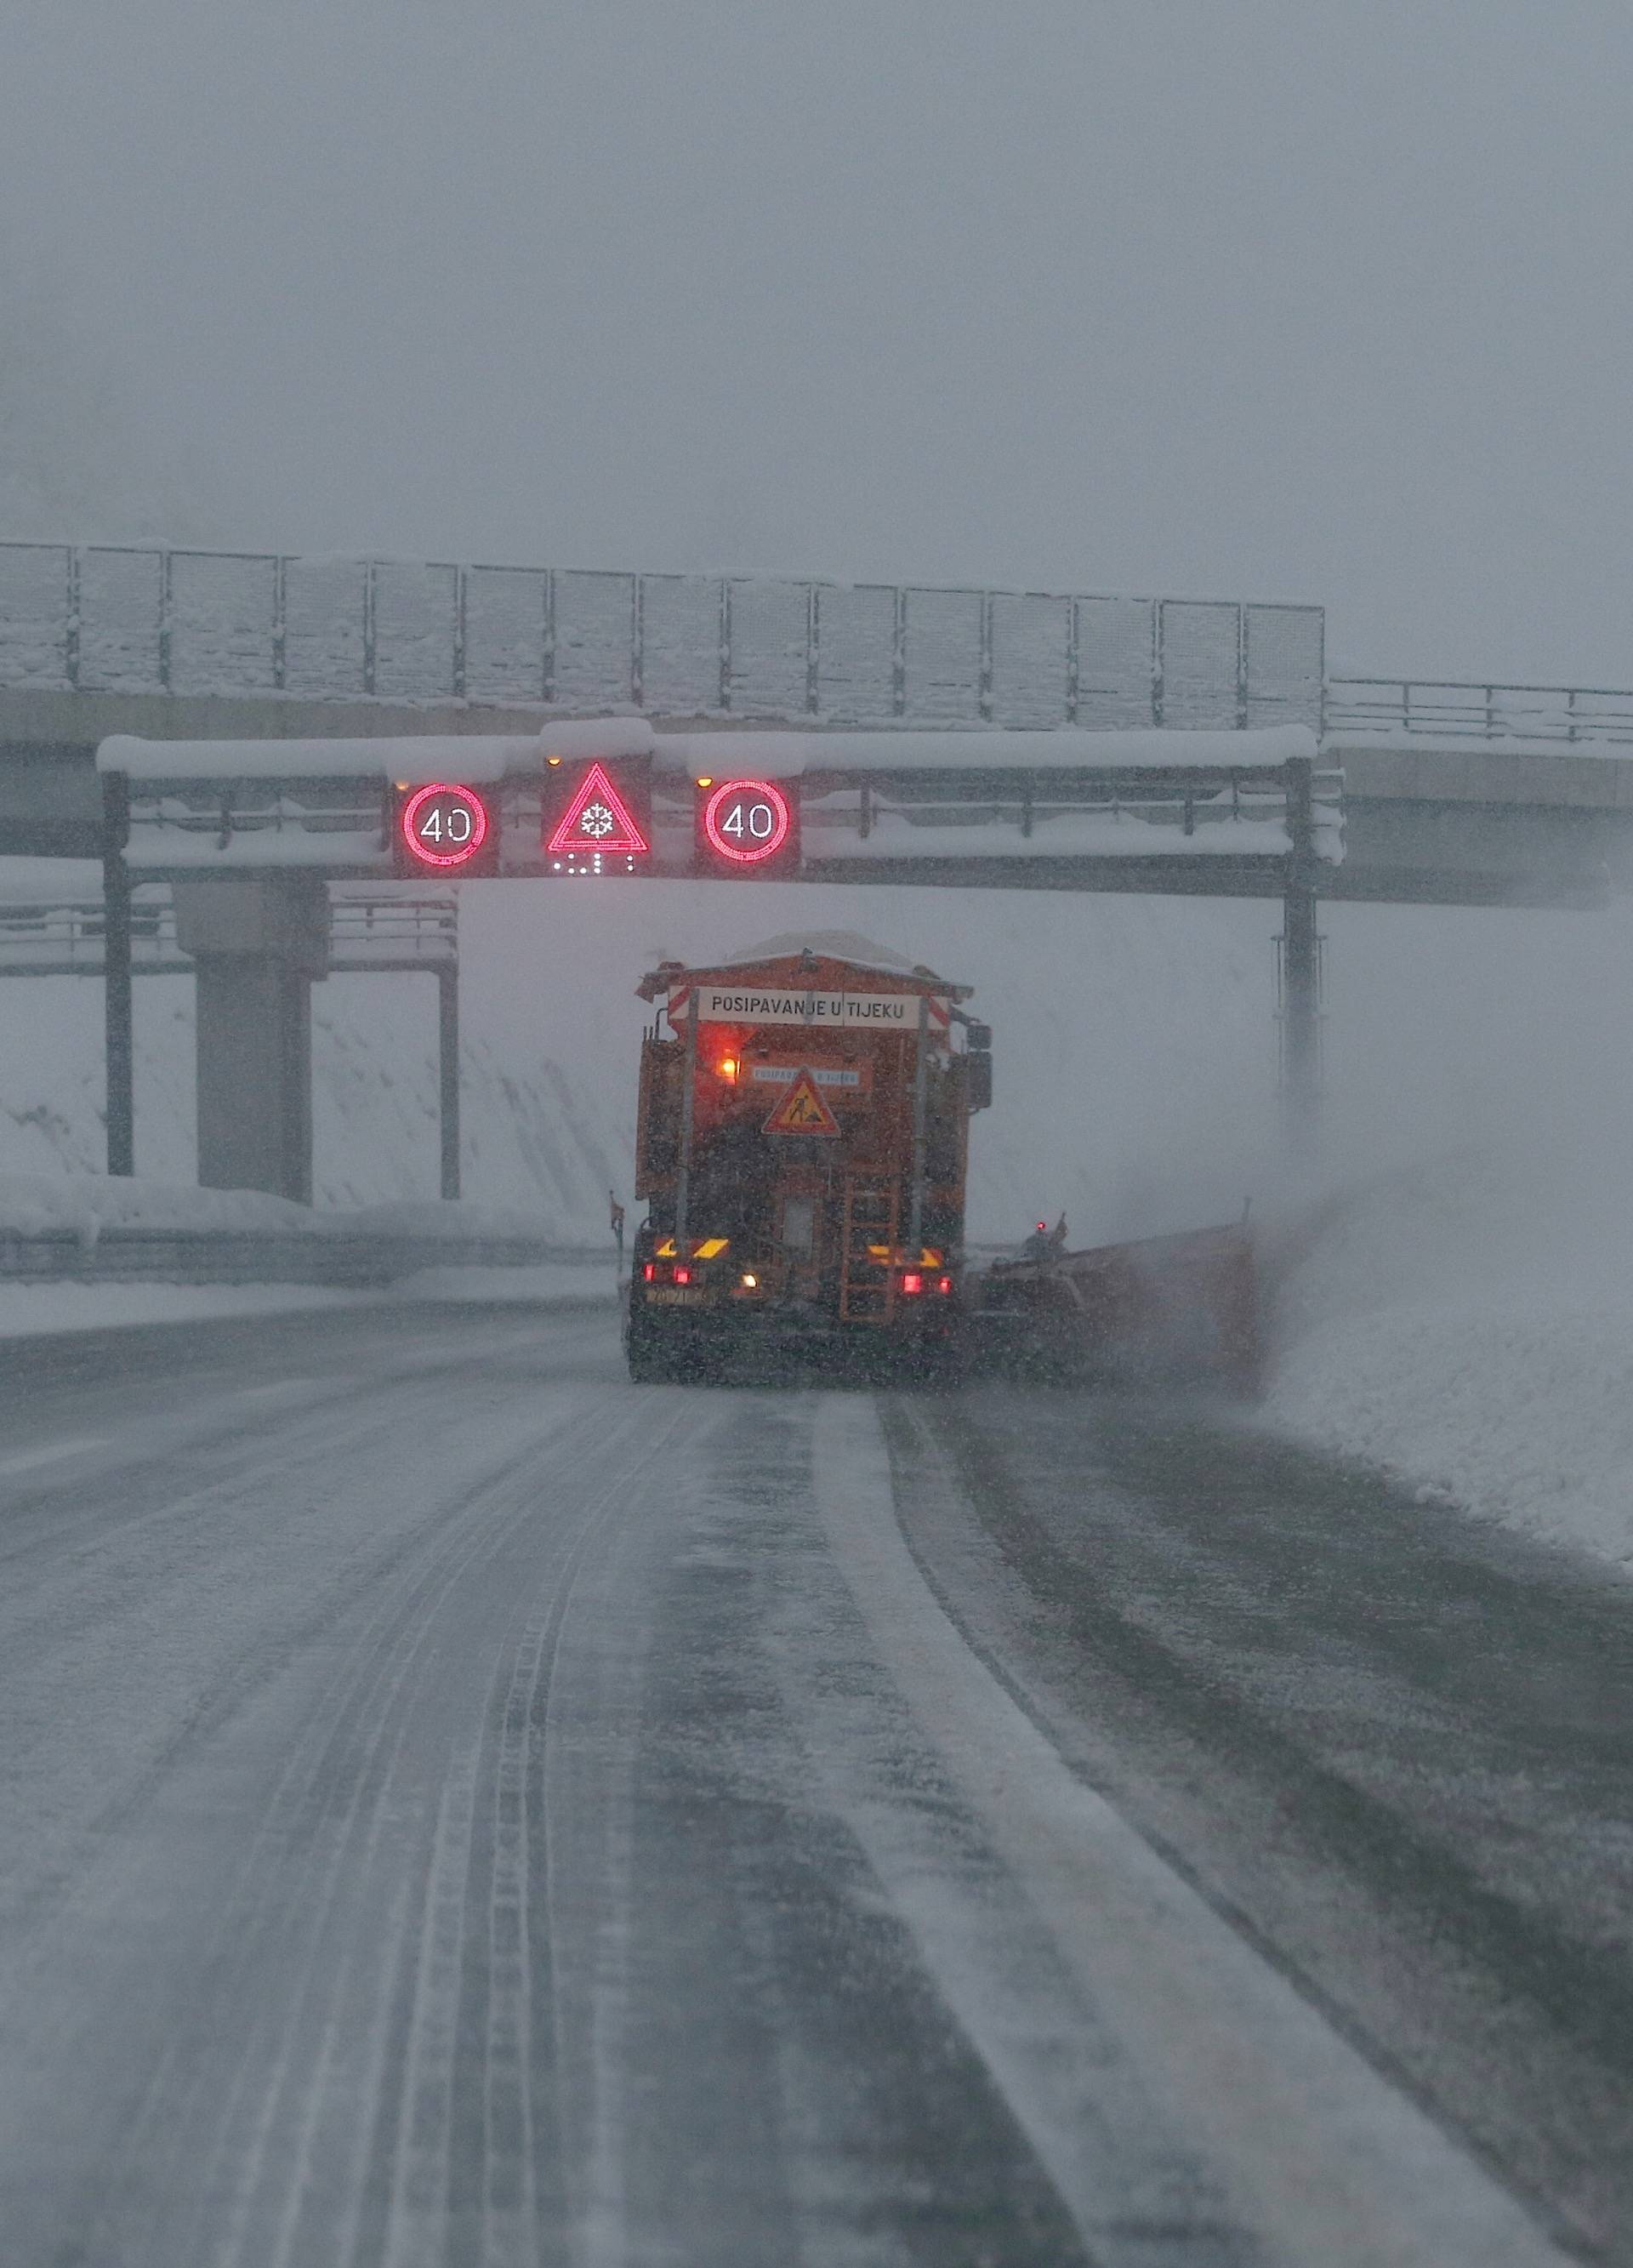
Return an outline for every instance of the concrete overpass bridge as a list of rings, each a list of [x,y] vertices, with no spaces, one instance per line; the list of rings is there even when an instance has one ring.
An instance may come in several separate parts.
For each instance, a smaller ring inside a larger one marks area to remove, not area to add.
[[[529,741],[567,719],[637,719],[685,771],[686,735],[770,730],[803,740],[807,776],[842,748],[872,741],[860,832],[877,783],[888,793],[900,858],[805,861],[806,877],[1252,895],[1283,901],[1285,981],[1283,1026],[1295,1123],[1308,1123],[1319,1060],[1317,902],[1321,897],[1404,903],[1586,905],[1633,881],[1633,693],[1328,677],[1320,608],[111,549],[0,543],[0,855],[102,859],[107,906],[110,1171],[132,1171],[129,1014],[131,874],[95,751],[115,734],[160,743],[423,740],[429,735]],[[307,987],[332,949],[316,861],[305,873],[213,881],[173,877],[180,944],[200,972],[200,1155],[203,1179],[302,1195],[309,1182],[310,1108],[304,1084]],[[1037,782],[1049,841],[1098,842],[1107,784],[1089,772],[1118,747],[1117,815],[1167,821],[1162,856],[947,856],[950,820],[1031,834]],[[1128,738],[1153,731],[1240,748],[1242,762],[1199,755],[1193,784],[1141,784]],[[1186,856],[1195,814],[1226,778],[1234,816],[1270,830],[1276,845],[1236,856]],[[1310,797],[1342,771],[1342,862],[1315,854]],[[1302,725],[1309,755],[1284,766],[1250,754],[1271,726]],[[248,1119],[279,1130],[269,1165],[245,1148]],[[1279,790],[1287,829],[1252,817],[1247,803]],[[444,1156],[444,1190],[458,1189],[457,1140]],[[974,765],[982,731],[994,734],[990,766]]]
[[[769,722],[811,727],[1229,728],[1306,722],[1345,774],[1346,858],[1322,880],[1323,895],[1399,902],[1582,904],[1633,881],[1633,691],[1328,677],[1320,608],[1063,594],[107,548],[0,544],[0,854],[99,856],[101,821],[92,752],[114,732],[158,739],[535,733],[545,718],[644,712],[660,731]]]

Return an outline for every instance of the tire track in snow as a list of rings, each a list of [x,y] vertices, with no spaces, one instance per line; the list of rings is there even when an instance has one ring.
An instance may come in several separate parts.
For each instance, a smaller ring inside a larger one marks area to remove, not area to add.
[[[378,1852],[414,1698],[435,1650],[437,1613],[475,1568],[490,1565],[539,1513],[537,1469],[542,1445],[585,1418],[583,1401],[511,1455],[429,1533],[416,1537],[380,1582],[382,1594],[304,1715],[305,1727],[268,1798],[200,1962],[210,1979],[211,2003],[253,2011],[224,2087],[219,2053],[205,2056],[176,2084],[193,2043],[179,2036],[155,2075],[124,2158],[131,2169],[151,2175],[154,2157],[168,2161],[168,2177],[152,2183],[158,2193],[192,2191],[195,2210],[184,2243],[159,2237],[154,2262],[265,2260],[265,2242],[292,2247],[299,2223],[283,2219],[268,2237],[265,2193],[278,2190],[279,2141],[288,2149],[288,2095],[313,2054],[313,1999],[327,1985],[332,2014],[348,1967],[379,1976],[373,1997],[385,2007],[394,1949],[368,1927],[366,1903],[355,1898],[339,1961],[324,1969],[341,1893]],[[291,1881],[286,1846],[304,1838],[308,1846],[298,1874]],[[400,1843],[416,1844],[421,1824],[412,1817],[392,1822]],[[418,1904],[397,1915],[404,1936],[418,1932]],[[308,2095],[307,2136],[325,2099],[315,2088]],[[197,2168],[200,2132],[212,2136],[206,2161]],[[396,1868],[415,1872],[412,1852],[394,1852]],[[255,1986],[270,1977],[274,1990],[257,2001]],[[344,2108],[344,2124],[357,2125],[357,2105]]]

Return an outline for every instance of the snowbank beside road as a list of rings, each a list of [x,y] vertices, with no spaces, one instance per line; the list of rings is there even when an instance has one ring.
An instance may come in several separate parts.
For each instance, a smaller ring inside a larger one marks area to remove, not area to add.
[[[114,1284],[45,1283],[0,1285],[0,1340],[173,1322],[283,1313],[294,1310],[367,1304],[379,1294],[296,1285],[194,1285],[139,1283]]]
[[[1588,1549],[1633,1569],[1633,1248],[1625,1191],[1591,1159],[1556,1151],[1544,1173],[1521,1157],[1461,1154],[1416,1173],[1392,1174],[1332,1204],[1280,1287],[1269,1416],[1335,1454],[1365,1460],[1421,1491],[1545,1538]]]
[[[381,1291],[352,1291],[295,1285],[202,1285],[139,1283],[0,1285],[0,1340],[223,1318],[276,1314],[314,1308],[409,1302],[614,1307],[617,1293],[610,1267],[554,1263],[535,1269],[446,1268],[424,1270]]]
[[[0,1232],[27,1236],[69,1230],[92,1245],[104,1231],[121,1228],[234,1232],[269,1232],[317,1237],[337,1234],[472,1241],[476,1239],[550,1241],[550,1221],[535,1212],[464,1202],[405,1200],[357,1208],[313,1208],[251,1190],[219,1190],[136,1178],[115,1178],[87,1173],[45,1175],[0,1173]]]

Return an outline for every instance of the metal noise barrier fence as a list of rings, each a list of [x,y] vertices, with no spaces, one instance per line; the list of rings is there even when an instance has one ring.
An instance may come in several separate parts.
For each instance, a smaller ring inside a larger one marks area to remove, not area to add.
[[[582,1272],[585,1300],[612,1300],[614,1270],[610,1248],[568,1248],[526,1238],[387,1235],[322,1232],[234,1231],[109,1226],[92,1239],[68,1226],[24,1233],[0,1230],[0,1282],[163,1282],[192,1285],[285,1284],[364,1289],[380,1288],[432,1268],[567,1266]]]
[[[1324,614],[1317,607],[302,557],[165,549],[0,543],[0,685],[130,693],[534,704],[585,710],[631,707],[669,717],[725,715],[866,724],[1230,727],[1321,720]]]

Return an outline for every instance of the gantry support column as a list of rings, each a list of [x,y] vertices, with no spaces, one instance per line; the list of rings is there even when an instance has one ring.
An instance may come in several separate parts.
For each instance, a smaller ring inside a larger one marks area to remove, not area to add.
[[[445,1200],[458,1199],[460,1194],[460,1118],[459,981],[457,961],[438,970],[438,1020],[439,1117],[441,1145],[441,1196]]]
[[[1282,1072],[1284,1129],[1290,1156],[1298,1166],[1313,1165],[1319,1145],[1320,1094],[1320,962],[1313,766],[1310,759],[1292,759],[1287,763],[1286,814],[1291,847],[1287,859],[1282,945]]]
[[[327,886],[319,876],[288,873],[179,880],[173,884],[178,944],[196,963],[196,1081],[199,1182],[204,1187],[257,1189],[309,1204],[313,1175],[310,987],[327,968],[329,919]]]
[[[130,880],[123,856],[129,836],[129,781],[121,774],[108,774],[102,778],[105,1015],[105,1073],[107,1169],[111,1177],[134,1174],[134,1057]]]

